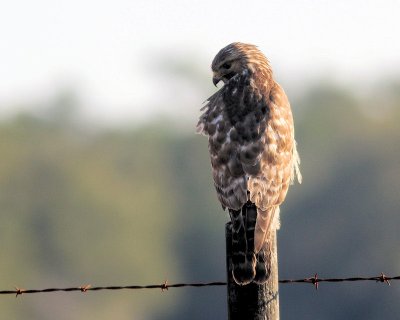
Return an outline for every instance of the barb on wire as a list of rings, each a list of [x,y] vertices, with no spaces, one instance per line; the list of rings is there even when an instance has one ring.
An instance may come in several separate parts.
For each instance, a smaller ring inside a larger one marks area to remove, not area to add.
[[[184,283],[168,284],[166,280],[164,283],[156,285],[144,285],[112,286],[100,286],[94,287],[89,284],[76,287],[62,288],[31,289],[24,289],[16,287],[15,286],[15,290],[4,290],[0,291],[0,295],[7,295],[13,294],[17,297],[22,294],[41,293],[64,292],[68,292],[79,291],[85,293],[89,291],[114,290],[133,289],[161,289],[162,292],[170,288],[193,287],[219,286],[225,286],[227,282],[219,282],[197,283]]]
[[[400,276],[390,277],[386,276],[383,272],[379,276],[367,277],[360,277],[338,278],[319,278],[317,273],[312,277],[303,279],[289,280],[279,280],[280,283],[290,284],[295,283],[310,283],[314,285],[317,290],[318,288],[318,284],[321,282],[344,282],[367,281],[372,281],[385,283],[390,286],[390,284],[389,280],[400,280]]]
[[[17,287],[13,290],[4,290],[0,291],[0,295],[14,295],[17,297],[22,294],[41,293],[64,292],[68,292],[79,291],[85,293],[90,291],[113,290],[123,290],[127,289],[131,290],[140,289],[161,289],[162,293],[170,288],[194,287],[224,286],[228,283],[224,282],[191,283],[184,283],[168,284],[167,280],[161,284],[147,285],[107,286],[100,286],[94,287],[89,284],[76,287],[62,288],[32,289],[24,289]],[[400,276],[389,277],[382,273],[379,276],[367,277],[331,278],[319,278],[317,273],[312,277],[301,279],[285,279],[279,280],[279,283],[284,284],[309,283],[313,285],[317,291],[319,287],[319,283],[324,282],[329,282],[334,283],[341,282],[372,281],[384,283],[390,286],[390,280],[400,280]]]

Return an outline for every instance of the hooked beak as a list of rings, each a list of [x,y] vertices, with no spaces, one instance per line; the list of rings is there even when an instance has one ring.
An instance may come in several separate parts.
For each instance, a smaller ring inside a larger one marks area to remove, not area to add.
[[[212,81],[215,87],[216,86],[217,88],[217,85],[221,80],[222,79],[217,76],[214,76],[212,79]]]

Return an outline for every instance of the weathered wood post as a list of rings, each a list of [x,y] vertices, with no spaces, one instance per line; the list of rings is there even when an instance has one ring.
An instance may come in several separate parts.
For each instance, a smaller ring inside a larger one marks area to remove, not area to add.
[[[277,250],[276,231],[273,237],[272,253],[271,258],[271,273],[267,282],[263,285],[259,285],[252,283],[248,285],[242,286],[237,285],[234,280],[232,274],[231,254],[232,246],[232,233],[231,224],[230,222],[226,224],[226,236],[227,280],[228,306],[228,320],[279,320],[279,303]]]

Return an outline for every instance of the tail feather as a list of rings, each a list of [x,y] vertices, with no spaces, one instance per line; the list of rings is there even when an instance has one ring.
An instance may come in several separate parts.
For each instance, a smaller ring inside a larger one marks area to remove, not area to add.
[[[269,238],[270,239],[265,239],[265,240],[261,249],[257,254],[256,257],[257,262],[256,263],[256,275],[253,280],[256,284],[261,284],[265,283],[268,279],[270,274],[271,268],[271,239]]]
[[[229,210],[232,223],[232,253],[233,275],[235,282],[241,285],[245,285],[249,283],[254,279],[255,275],[256,256],[254,250],[254,233],[256,222],[257,210],[254,204],[248,202],[243,206],[241,210]]]
[[[271,231],[278,228],[279,220],[279,206],[273,206],[268,208],[264,211],[260,209],[257,209],[257,220],[255,230],[255,244],[254,242],[255,249],[256,254],[261,250],[264,243],[268,238]]]
[[[255,205],[249,201],[243,206],[242,210],[242,214],[245,218],[246,242],[247,240],[247,252],[250,253],[255,253],[255,249],[254,245],[255,241],[255,232],[257,217],[257,209]]]
[[[255,283],[261,284],[265,283],[268,279],[270,274],[271,266],[272,240],[273,242],[274,231],[279,228],[279,211],[280,211],[278,206],[274,206],[269,208],[265,211],[258,209],[257,221],[256,225],[255,234],[255,249],[257,262],[256,265],[256,275],[254,279]]]
[[[279,220],[279,206],[271,207],[264,211],[257,208],[254,203],[249,201],[239,210],[229,210],[232,223],[232,271],[235,282],[241,285],[245,285],[253,281],[258,284],[265,283],[270,275],[271,247],[271,236],[274,234],[270,231],[278,228]]]

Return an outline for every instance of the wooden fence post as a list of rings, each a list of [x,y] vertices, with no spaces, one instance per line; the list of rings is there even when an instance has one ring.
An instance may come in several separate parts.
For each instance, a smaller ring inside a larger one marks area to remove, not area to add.
[[[279,320],[279,308],[278,271],[277,250],[276,231],[273,237],[274,241],[272,248],[273,248],[271,266],[271,273],[267,283],[260,285],[253,283],[243,286],[237,285],[233,279],[232,272],[231,256],[232,242],[232,233],[231,224],[230,222],[226,224],[226,252],[227,274],[228,311],[228,320]]]

